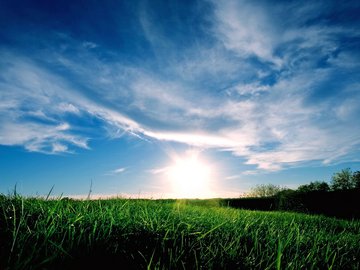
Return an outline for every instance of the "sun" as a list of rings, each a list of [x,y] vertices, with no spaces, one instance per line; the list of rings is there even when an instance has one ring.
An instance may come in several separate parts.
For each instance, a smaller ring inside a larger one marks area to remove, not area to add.
[[[200,159],[199,153],[195,152],[191,152],[183,157],[178,157],[174,159],[174,163],[168,167],[167,173],[167,177],[170,182],[173,193],[175,197],[180,198],[204,198],[212,196],[211,188],[212,178],[213,174],[211,166],[204,161]]]

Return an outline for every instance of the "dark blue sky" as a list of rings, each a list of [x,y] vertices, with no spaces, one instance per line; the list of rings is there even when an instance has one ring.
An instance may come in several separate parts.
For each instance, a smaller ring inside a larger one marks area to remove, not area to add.
[[[177,161],[194,156],[211,168],[211,192],[204,196],[236,196],[256,184],[269,182],[290,187],[316,180],[329,180],[332,173],[345,167],[360,170],[360,30],[360,5],[358,1],[217,1],[12,1],[0,1],[0,192],[7,192],[17,184],[23,194],[45,194],[53,184],[57,193],[85,195],[92,180],[95,194],[110,195],[177,196],[170,187],[169,171]]]

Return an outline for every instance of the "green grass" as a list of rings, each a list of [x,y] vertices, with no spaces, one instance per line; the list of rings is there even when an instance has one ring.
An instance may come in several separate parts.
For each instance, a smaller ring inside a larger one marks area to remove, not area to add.
[[[120,199],[86,201],[34,199],[17,196],[0,196],[0,269],[106,269],[114,265],[121,269],[314,269],[360,269],[360,221],[348,221],[325,217],[283,212],[268,212],[240,210],[217,206],[217,201],[134,200]]]

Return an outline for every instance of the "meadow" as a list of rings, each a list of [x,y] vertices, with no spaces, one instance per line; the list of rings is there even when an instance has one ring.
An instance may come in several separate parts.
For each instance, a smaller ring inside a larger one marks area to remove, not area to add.
[[[0,195],[0,269],[165,269],[360,269],[360,220],[344,220],[321,216],[287,212],[270,212],[243,210],[220,206],[219,200],[194,201],[184,200],[153,200],[131,199],[85,200],[26,198],[16,195],[6,196]]]

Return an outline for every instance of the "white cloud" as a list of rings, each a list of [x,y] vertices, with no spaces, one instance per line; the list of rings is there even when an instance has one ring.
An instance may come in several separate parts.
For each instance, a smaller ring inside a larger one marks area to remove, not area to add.
[[[1,61],[11,63],[10,67],[2,72],[1,76],[3,80],[0,83],[0,96],[3,102],[0,108],[0,143],[4,145],[23,145],[28,151],[36,151],[46,153],[52,153],[69,152],[69,145],[82,148],[88,149],[88,136],[78,134],[70,124],[63,120],[67,117],[66,114],[71,113],[78,117],[81,111],[85,112],[103,120],[110,125],[115,125],[129,132],[133,132],[139,128],[136,122],[110,109],[97,105],[85,97],[79,92],[75,90],[62,78],[51,73],[43,69],[27,58],[18,56],[11,54],[4,53]],[[45,121],[39,121],[35,119],[40,119]]]
[[[229,89],[227,89],[228,92],[231,96],[231,91],[235,91],[240,95],[255,95],[261,92],[264,92],[269,91],[270,87],[271,86],[265,85],[263,85],[258,82],[255,83],[243,84],[241,84],[237,85]]]
[[[273,51],[278,41],[278,35],[276,27],[272,24],[268,14],[263,6],[257,5],[252,2],[244,1],[235,1],[214,1],[215,7],[215,16],[216,22],[214,26],[214,31],[227,49],[234,51],[241,57],[247,57],[255,55],[264,60],[269,61],[277,65],[281,65],[281,60],[275,56],[274,57]]]
[[[253,56],[257,57],[260,61],[271,63],[270,68],[274,70],[288,69],[290,71],[308,67],[324,57],[335,63],[338,60],[332,59],[333,55],[339,48],[339,36],[346,36],[350,37],[359,36],[359,30],[354,28],[325,24],[319,19],[316,24],[315,19],[321,16],[328,16],[328,7],[326,3],[322,2],[311,2],[301,3],[293,2],[256,3],[252,1],[240,0],[241,1],[232,0],[228,1],[213,1],[214,7],[213,34],[224,46],[227,50],[235,52],[240,57],[244,58]],[[347,57],[347,53],[341,52],[339,57]],[[347,59],[339,64],[352,62]]]
[[[12,104],[12,107],[0,108],[0,143],[4,145],[23,145],[28,151],[36,151],[46,153],[52,153],[69,152],[68,145],[84,148],[88,148],[87,143],[88,139],[70,133],[71,126],[66,122],[58,118],[57,101],[63,99],[62,95],[66,96],[66,92],[63,87],[63,82],[56,77],[40,69],[27,59],[5,54],[1,61],[11,63],[10,68],[2,73],[3,80],[0,84],[0,95],[6,104]]]
[[[32,123],[19,123],[3,121],[0,121],[1,125],[0,134],[0,144],[5,145],[23,145],[27,150],[46,153],[50,154],[53,153],[68,152],[68,147],[64,143],[78,147],[88,149],[87,138],[83,138],[80,136],[67,134],[66,131],[71,127],[67,124],[62,124],[55,126]]]
[[[147,172],[155,175],[162,174],[164,174],[168,172],[169,168],[170,167],[165,167],[161,168],[156,168],[148,170]]]
[[[67,112],[75,114],[79,114],[80,112],[80,110],[72,104],[70,103],[60,103],[58,107],[58,109],[62,112]]]
[[[112,170],[106,173],[105,175],[110,176],[112,176],[124,173],[127,169],[128,168],[123,167],[119,167],[119,168]]]
[[[142,130],[145,135],[158,140],[178,142],[198,147],[211,148],[233,148],[238,147],[238,150],[246,144],[246,142],[231,137],[224,134],[218,134],[215,132],[207,132],[197,133],[193,131],[184,132],[180,133],[174,132],[168,132],[156,131]],[[242,136],[245,140],[248,139],[246,136]],[[242,134],[237,134],[240,136]]]
[[[52,151],[55,153],[60,152],[67,152],[68,148],[66,145],[58,143],[55,143],[51,146],[53,147]]]
[[[120,173],[124,172],[126,169],[127,168],[117,168],[119,169],[115,169],[113,172],[117,174]]]

